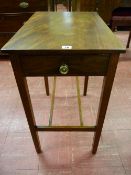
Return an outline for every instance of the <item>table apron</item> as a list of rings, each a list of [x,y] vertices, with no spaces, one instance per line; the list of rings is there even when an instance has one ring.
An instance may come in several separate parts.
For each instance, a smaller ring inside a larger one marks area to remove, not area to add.
[[[26,55],[19,57],[20,61],[21,68],[23,73],[24,73],[24,76],[64,76],[60,73],[59,69],[61,65],[65,64],[68,66],[69,70],[66,76],[78,76],[76,75],[84,76],[82,75],[102,76],[106,75],[110,58],[110,55],[102,54],[88,54],[90,55],[74,56],[59,56],[61,55],[55,56],[50,56],[46,55],[42,56],[43,55],[38,56],[34,55],[30,56],[31,55]]]

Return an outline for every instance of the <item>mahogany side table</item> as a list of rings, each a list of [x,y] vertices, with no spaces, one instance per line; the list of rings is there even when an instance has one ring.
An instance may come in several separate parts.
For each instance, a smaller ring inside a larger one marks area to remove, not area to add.
[[[95,133],[93,142],[92,153],[95,154],[98,146],[104,121],[109,100],[115,74],[120,53],[124,53],[127,49],[122,46],[120,42],[96,12],[36,12],[23,26],[2,49],[2,52],[10,54],[12,66],[21,98],[31,133],[37,153],[41,153],[41,148],[39,140],[38,131],[90,131]],[[77,76],[104,76],[103,83],[96,124],[95,126],[85,126],[81,121],[79,126],[53,126],[50,118],[49,126],[39,126],[36,124],[26,79],[29,76]]]

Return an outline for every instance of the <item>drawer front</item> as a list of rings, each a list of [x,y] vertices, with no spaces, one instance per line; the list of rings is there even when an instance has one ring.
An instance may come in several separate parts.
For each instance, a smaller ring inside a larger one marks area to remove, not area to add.
[[[24,23],[24,22],[28,20],[29,18],[33,13],[18,13],[16,14],[1,14],[0,17],[0,32],[15,32],[19,30]]]
[[[8,13],[23,12],[27,12],[31,11],[29,12],[40,11],[47,11],[48,9],[48,0],[4,0],[6,1],[0,0],[0,13]]]
[[[9,60],[9,56],[10,55],[6,54],[1,53],[1,50],[0,53],[0,61],[7,60]]]
[[[0,48],[2,48],[6,43],[14,34],[15,33],[0,33]]]
[[[0,33],[0,48],[2,48],[6,43],[14,34],[15,33]],[[0,60],[9,60],[9,55],[1,52],[0,50]]]
[[[41,76],[46,75],[51,76],[55,75],[60,76],[67,75],[65,76],[72,75],[102,75],[100,76],[106,75],[109,61],[109,55],[93,55],[79,56],[79,58],[77,54],[77,56],[67,56],[69,57],[63,56],[24,56],[20,58],[20,63],[25,76]],[[64,74],[60,72],[60,70],[63,66],[67,66],[68,71]]]

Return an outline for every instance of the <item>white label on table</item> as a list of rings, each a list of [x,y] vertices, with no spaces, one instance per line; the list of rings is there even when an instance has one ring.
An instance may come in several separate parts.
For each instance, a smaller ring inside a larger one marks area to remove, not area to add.
[[[62,49],[72,49],[72,46],[67,46],[69,45],[65,46],[62,46]]]

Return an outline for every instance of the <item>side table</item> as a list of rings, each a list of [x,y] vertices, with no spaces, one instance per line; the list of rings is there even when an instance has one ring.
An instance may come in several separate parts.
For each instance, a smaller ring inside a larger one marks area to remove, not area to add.
[[[120,53],[123,53],[127,50],[121,44],[118,39],[103,21],[96,12],[36,12],[16,34],[12,38],[2,49],[2,51],[11,55],[11,61],[14,73],[19,91],[26,115],[30,130],[37,153],[41,153],[41,148],[38,135],[38,131],[87,131],[94,132],[94,138],[92,152],[94,154],[96,153],[105,117],[108,104],[113,83]],[[50,121],[48,126],[39,126],[36,124],[26,79],[29,76],[77,76],[104,76],[103,84],[97,117],[96,126],[85,126],[81,121],[79,126],[53,126]]]

